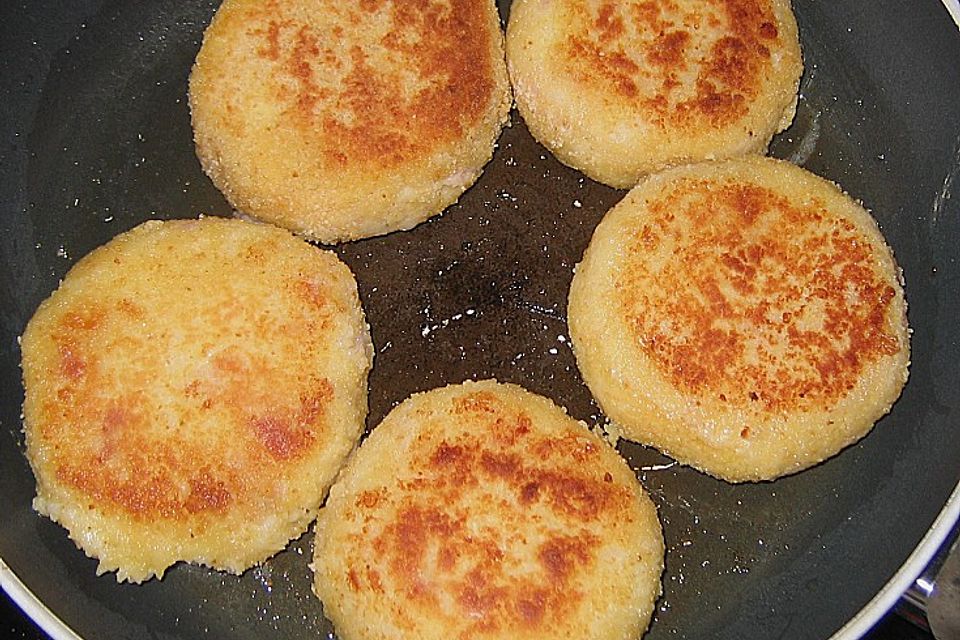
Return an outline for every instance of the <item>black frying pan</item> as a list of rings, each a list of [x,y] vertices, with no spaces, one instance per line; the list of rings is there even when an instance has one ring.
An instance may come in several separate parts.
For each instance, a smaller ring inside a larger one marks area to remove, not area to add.
[[[894,601],[946,533],[960,506],[951,496],[960,481],[960,179],[960,33],[939,1],[795,1],[806,65],[797,122],[770,149],[838,182],[873,211],[904,269],[913,335],[912,375],[900,401],[867,438],[823,465],[773,483],[732,486],[679,466],[651,451],[628,443],[620,446],[660,507],[668,548],[663,596],[648,638],[826,638],[866,610],[839,635],[857,637]],[[39,602],[85,638],[316,637],[331,630],[309,589],[312,534],[307,534],[274,559],[238,578],[183,564],[144,586],[117,585],[113,575],[95,577],[95,563],[77,550],[60,527],[32,513],[33,479],[22,452],[18,336],[34,309],[80,256],[146,219],[231,213],[229,207],[201,171],[194,156],[185,91],[189,69],[216,3],[166,0],[33,0],[3,4],[0,26],[2,138],[0,142],[0,295],[2,299],[0,542],[3,586],[36,616]],[[623,196],[562,166],[532,140],[517,115],[479,183],[443,215],[409,232],[335,247],[356,274],[378,354],[370,380],[370,427],[409,393],[468,378],[498,377],[551,397],[589,423],[603,419],[578,375],[566,336],[565,299],[572,271],[601,216]],[[60,624],[43,617],[52,633],[64,638]]]

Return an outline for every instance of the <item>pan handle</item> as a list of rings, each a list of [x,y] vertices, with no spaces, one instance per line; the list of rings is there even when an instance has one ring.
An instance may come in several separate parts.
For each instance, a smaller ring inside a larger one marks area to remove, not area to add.
[[[960,539],[960,523],[953,529],[929,565],[904,593],[896,609],[900,615],[916,625],[930,632],[936,640],[960,640]]]

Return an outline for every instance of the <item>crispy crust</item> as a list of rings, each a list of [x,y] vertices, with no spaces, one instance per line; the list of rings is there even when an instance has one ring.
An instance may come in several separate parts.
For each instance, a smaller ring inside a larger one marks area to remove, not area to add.
[[[607,415],[621,426],[625,437],[655,446],[680,461],[730,481],[769,479],[804,469],[828,457],[865,435],[898,397],[908,375],[909,337],[900,271],[872,216],[834,185],[788,163],[763,157],[681,167],[649,177],[608,213],[596,231],[573,280],[569,301],[570,330],[580,370]]]
[[[622,458],[609,445],[548,400],[517,387],[488,381],[449,386],[411,397],[390,413],[368,438],[345,469],[318,518],[314,565],[315,589],[341,638],[636,638],[646,627],[660,588],[664,546],[655,508]]]
[[[64,526],[85,553],[100,560],[98,573],[116,570],[118,580],[144,581],[182,559],[238,573],[278,551],[307,528],[341,464],[359,438],[366,416],[366,379],[373,353],[352,274],[332,253],[322,252],[276,227],[239,221],[208,218],[187,221],[147,222],[87,255],[70,271],[57,291],[39,307],[22,336],[27,454],[37,479],[36,509]]]
[[[190,101],[197,153],[205,170],[237,210],[325,242],[359,238],[409,228],[444,209],[475,181],[490,156],[511,104],[499,21],[493,1],[446,0],[412,3],[377,0],[350,2],[294,0],[225,0],[207,31],[190,78]]]
[[[764,151],[773,134],[786,128],[793,119],[802,64],[796,24],[788,0],[697,0],[690,2],[588,0],[518,0],[512,5],[505,49],[518,108],[533,135],[565,163],[595,179],[615,187],[631,187],[646,173],[676,164]]]

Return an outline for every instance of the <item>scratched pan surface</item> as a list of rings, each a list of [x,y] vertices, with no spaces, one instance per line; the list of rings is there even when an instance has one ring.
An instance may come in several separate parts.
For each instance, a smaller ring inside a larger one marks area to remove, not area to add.
[[[960,264],[960,200],[957,189],[960,137],[960,34],[939,2],[795,2],[807,67],[796,125],[775,140],[770,151],[837,181],[874,211],[905,272],[913,336],[913,373],[900,401],[865,440],[810,471],[772,483],[731,486],[677,466],[650,450],[627,444],[620,447],[660,507],[668,548],[663,595],[648,638],[825,638],[838,631],[891,580],[941,512],[960,477]],[[139,586],[117,585],[112,575],[95,577],[95,562],[82,556],[60,527],[32,513],[33,478],[22,454],[18,336],[31,313],[79,257],[145,219],[230,214],[230,208],[202,173],[193,153],[185,92],[188,71],[216,2],[89,0],[69,2],[4,2],[0,24],[2,144],[0,148],[0,292],[2,299],[0,466],[0,555],[22,586],[4,568],[3,585],[37,616],[37,600],[82,637],[217,638],[324,637],[332,631],[309,587],[310,532],[263,566],[237,578],[190,566],[176,566],[164,579]],[[410,393],[469,378],[497,377],[549,396],[591,424],[603,419],[577,373],[567,337],[564,302],[573,269],[601,216],[624,195],[562,166],[533,141],[516,114],[480,182],[442,216],[407,232],[335,247],[357,276],[377,351],[370,386],[370,427]],[[873,604],[867,619],[883,613]]]

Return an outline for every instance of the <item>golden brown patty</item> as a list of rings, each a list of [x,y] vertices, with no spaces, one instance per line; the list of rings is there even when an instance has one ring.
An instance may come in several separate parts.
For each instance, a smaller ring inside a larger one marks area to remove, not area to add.
[[[26,396],[24,411],[27,454],[37,479],[36,510],[66,527],[75,543],[100,562],[97,573],[116,570],[118,580],[144,581],[181,559],[238,573],[278,551],[307,528],[346,456],[356,445],[366,416],[366,378],[373,352],[351,272],[338,259],[273,226],[206,217],[199,220],[151,221],[119,236],[79,261],[48,300],[41,304],[22,336],[22,363]]]
[[[488,381],[447,387],[413,396],[393,410],[362,445],[341,474],[318,518],[314,564],[315,588],[343,640],[390,638],[442,639],[455,638],[638,638],[648,623],[660,586],[664,547],[656,510],[625,461],[604,441],[551,402],[515,386]]]
[[[532,134],[563,162],[610,186],[631,188],[644,174],[676,164],[764,151],[773,134],[786,128],[793,119],[802,64],[797,28],[788,0],[700,0],[656,2],[647,0],[516,0],[512,5],[506,40],[506,53],[517,106]]]
[[[596,230],[573,281],[569,299],[569,326],[578,364],[585,380],[607,416],[621,427],[624,437],[654,446],[683,463],[731,481],[769,479],[810,467],[865,435],[897,398],[907,378],[909,339],[900,271],[872,216],[834,185],[789,163],[763,157],[679,167],[647,178],[607,214]]]
[[[444,209],[474,182],[489,159],[511,103],[498,15],[492,0],[428,0],[412,3],[399,0],[367,0],[344,2],[336,0],[224,0],[207,30],[190,79],[190,103],[198,156],[206,172],[237,210],[325,242],[360,238],[412,227]]]

